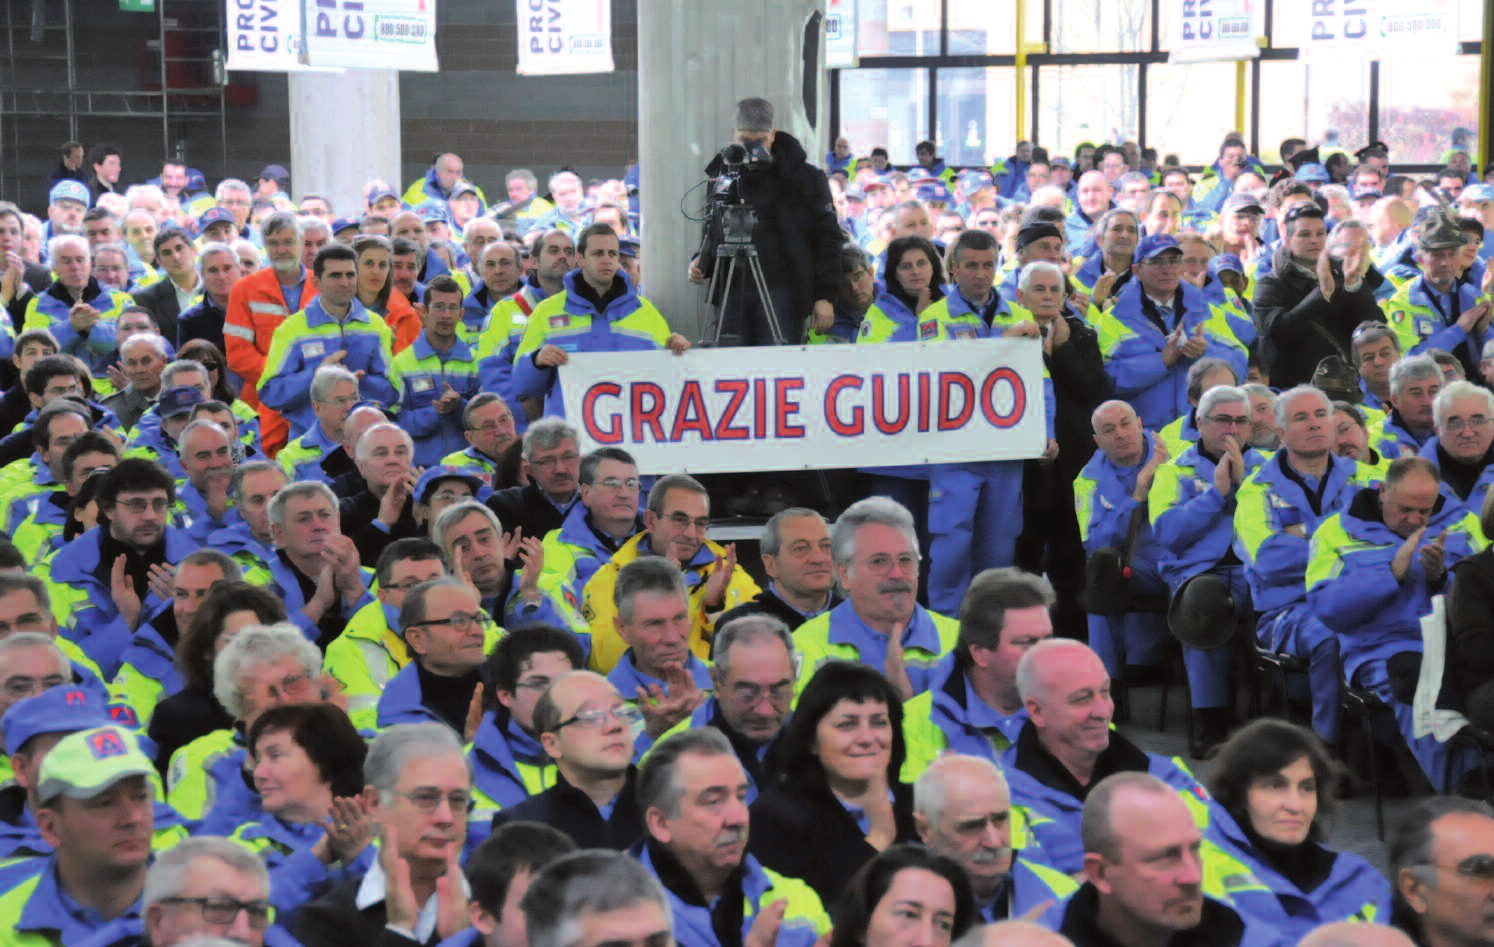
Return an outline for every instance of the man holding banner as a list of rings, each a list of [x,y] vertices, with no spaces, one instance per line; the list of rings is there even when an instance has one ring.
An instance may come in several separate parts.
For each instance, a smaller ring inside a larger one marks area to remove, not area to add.
[[[533,309],[515,357],[513,387],[518,398],[544,398],[546,414],[564,416],[565,410],[559,389],[555,386],[556,368],[567,363],[571,353],[587,351],[643,351],[667,348],[679,355],[691,347],[686,337],[670,331],[667,322],[653,305],[637,294],[633,285],[621,268],[619,239],[611,227],[602,223],[583,229],[576,243],[581,266],[564,277],[564,292],[553,294]]]

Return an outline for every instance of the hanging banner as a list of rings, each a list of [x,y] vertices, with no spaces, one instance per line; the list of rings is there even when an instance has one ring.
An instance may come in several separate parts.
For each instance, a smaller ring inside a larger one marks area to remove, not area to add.
[[[1237,61],[1258,58],[1260,49],[1256,39],[1265,35],[1265,8],[1268,0],[1164,0],[1170,7],[1169,62],[1174,63]]]
[[[575,353],[559,372],[567,419],[579,428],[582,452],[610,445],[628,450],[644,474],[701,473],[922,464],[1036,458],[1046,446],[1042,348],[1036,339],[997,339],[935,343],[700,349],[677,356],[669,352]]]
[[[228,47],[226,68],[231,71],[293,72],[311,71],[301,60],[303,48],[301,0],[227,0],[226,18]]]
[[[611,0],[516,0],[518,23],[518,75],[532,76],[609,73],[614,71],[611,38]]]
[[[436,0],[301,0],[305,42],[302,64],[319,67],[377,69],[424,72],[437,72],[439,68],[435,42],[436,26]]]
[[[826,64],[828,68],[854,68],[857,64],[856,35],[857,19],[856,0],[829,0],[829,7],[825,22],[826,52]]]
[[[1458,0],[1315,0],[1300,5],[1300,15],[1308,17],[1307,52],[1359,53],[1368,58],[1379,58],[1389,55],[1450,54],[1456,51],[1459,39]]]

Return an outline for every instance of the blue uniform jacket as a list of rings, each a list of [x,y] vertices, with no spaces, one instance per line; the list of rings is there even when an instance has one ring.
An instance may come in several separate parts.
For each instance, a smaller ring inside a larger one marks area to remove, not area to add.
[[[131,665],[145,676],[154,679],[162,685],[161,700],[180,692],[184,684],[174,662],[174,649],[166,643],[161,635],[152,624],[142,623],[133,636],[129,645],[121,655],[119,663]]]
[[[1443,320],[1440,325],[1435,318],[1440,310],[1427,288],[1425,276],[1419,276],[1404,288],[1411,306],[1425,309],[1429,315],[1405,313],[1404,318],[1414,319],[1415,334],[1421,339],[1408,354],[1420,354],[1433,348],[1445,350],[1460,358],[1465,364],[1479,365],[1483,344],[1493,336],[1487,332],[1479,337],[1471,336],[1456,324],[1453,312],[1441,313]],[[1455,286],[1462,312],[1467,312],[1477,304],[1479,296],[1479,284],[1459,281]],[[1390,317],[1394,319],[1403,314],[1393,310]],[[1460,353],[1458,348],[1467,346],[1466,350]]]
[[[1494,462],[1484,467],[1466,500],[1456,496],[1444,478],[1442,492],[1461,502],[1470,512],[1481,513],[1486,494],[1494,484]],[[1438,465],[1443,466],[1438,453],[1439,438],[1433,435],[1418,453],[1423,457]]]
[[[669,885],[660,884],[666,894],[673,919],[674,941],[679,947],[723,947],[713,927],[710,906],[686,903]],[[764,898],[772,893],[773,883],[757,859],[750,854],[743,858],[742,896],[751,907],[741,913],[741,942],[745,943],[747,935],[759,911],[765,907]],[[775,947],[811,947],[819,937],[813,925],[800,918],[786,917],[779,931]],[[648,846],[641,841],[629,851],[657,878],[659,873]]]
[[[653,338],[633,333],[614,332],[611,326],[641,308],[642,302],[634,286],[625,273],[619,273],[626,286],[626,291],[608,304],[602,313],[575,291],[576,280],[582,279],[578,268],[564,276],[566,298],[563,305],[564,313],[589,319],[588,332],[567,336],[563,343],[569,352],[655,351],[658,347]],[[559,388],[554,384],[556,373],[554,368],[537,367],[531,355],[514,360],[512,383],[515,396],[546,398],[545,413],[564,416],[563,400]]]
[[[347,353],[341,364],[350,371],[365,371],[358,388],[360,397],[387,405],[395,403],[399,396],[387,378],[389,367],[385,360],[380,331],[373,324],[374,317],[355,297],[347,320],[338,321],[325,310],[319,296],[303,309],[305,328],[314,331],[299,339],[287,349],[283,363],[274,374],[266,374],[260,381],[259,395],[263,403],[281,413],[291,425],[293,436],[299,436],[318,422],[311,408],[310,385],[316,370],[335,351],[344,349]],[[292,325],[293,316],[282,325]],[[335,333],[323,327],[336,327]]]
[[[417,662],[413,660],[390,679],[378,701],[376,726],[381,729],[398,724],[415,723],[446,722],[423,704],[423,693],[421,688]],[[480,667],[480,677],[485,687],[488,680],[487,663]]]
[[[651,676],[638,669],[633,658],[633,649],[629,648],[623,654],[614,668],[607,676],[608,680],[625,700],[634,700],[640,687],[645,689],[657,685],[667,697],[669,687],[665,681]],[[709,668],[705,662],[691,652],[686,666],[697,687],[707,692],[713,688]]]
[[[1287,451],[1282,448],[1263,464],[1250,479],[1267,491],[1267,522],[1237,525],[1234,549],[1244,564],[1254,607],[1263,614],[1307,601],[1303,578],[1307,567],[1310,536],[1323,519],[1342,509],[1364,485],[1363,480],[1354,481],[1359,465],[1351,459],[1329,455],[1330,466],[1321,498],[1319,512],[1314,512],[1301,480],[1293,477],[1286,471]],[[1301,525],[1308,535],[1301,537],[1286,533],[1285,529]],[[1251,550],[1256,541],[1254,530],[1263,527],[1266,538]]]
[[[467,446],[461,419],[465,403],[480,392],[475,355],[459,338],[445,355],[433,349],[423,330],[413,344],[414,356],[421,364],[413,371],[400,375],[402,394],[399,411],[399,424],[409,432],[414,442],[414,464],[424,467],[439,464],[442,458]],[[443,414],[437,411],[433,403],[443,395],[445,385],[449,385],[461,395],[462,403],[456,410]],[[439,372],[424,370],[425,359],[438,359],[442,368]],[[468,366],[469,370],[447,372],[446,363]]]
[[[1211,569],[1230,553],[1234,530],[1234,516],[1238,491],[1225,498],[1212,482],[1216,466],[1195,444],[1168,465],[1178,468],[1176,478],[1169,476],[1172,472],[1159,469],[1148,498],[1154,536],[1163,553],[1157,564],[1164,579],[1174,590],[1186,579]],[[1248,476],[1256,471],[1265,460],[1260,453],[1252,448],[1243,453]],[[1176,483],[1176,496],[1164,496],[1167,483]]]
[[[101,563],[101,528],[95,528],[64,545],[53,558],[49,579],[55,585],[68,585],[86,593],[86,603],[74,611],[64,635],[76,643],[98,664],[105,675],[111,677],[118,668],[121,655],[131,642],[134,634],[120,615],[112,597],[110,577],[113,563]],[[165,529],[165,561],[174,565],[200,546],[183,532],[167,525]],[[168,601],[162,601],[151,591],[142,599],[141,625],[151,622],[171,605]]]
[[[1385,924],[1389,922],[1392,908],[1391,888],[1387,880],[1363,857],[1348,852],[1330,852],[1312,841],[1306,842],[1321,858],[1333,860],[1326,878],[1310,892],[1304,892],[1269,865],[1236,822],[1226,814],[1219,819],[1219,833],[1228,842],[1227,853],[1249,868],[1258,884],[1233,885],[1226,878],[1230,903],[1242,916],[1273,928],[1285,935],[1288,943],[1296,943],[1317,926],[1348,920]]]
[[[370,844],[350,863],[333,867],[325,865],[312,853],[312,848],[325,834],[325,826],[309,823],[301,824],[287,823],[267,813],[246,824],[235,833],[235,839],[252,843],[269,871],[271,885],[270,900],[277,910],[277,924],[286,925],[302,905],[346,881],[364,876],[376,858],[376,845]]]
[[[1141,283],[1133,279],[1123,287],[1107,316],[1125,330],[1106,348],[1106,368],[1115,383],[1116,396],[1131,403],[1147,428],[1157,429],[1191,410],[1187,397],[1186,375],[1194,361],[1181,357],[1170,367],[1164,365],[1160,357],[1169,336],[1147,315]],[[1182,311],[1174,314],[1169,333],[1181,318],[1185,334],[1191,336],[1212,317],[1212,312],[1202,292],[1186,282],[1182,284]],[[1207,346],[1204,357],[1222,358],[1233,367],[1238,378],[1247,377],[1246,353],[1243,349],[1224,343],[1214,333],[1206,332]]]
[[[1137,465],[1127,468],[1116,467],[1102,451],[1097,450],[1083,468],[1078,479],[1092,483],[1094,489],[1085,497],[1081,497],[1082,489],[1075,487],[1076,506],[1082,499],[1087,506],[1080,506],[1081,525],[1085,526],[1084,547],[1088,554],[1105,547],[1124,551],[1131,514],[1139,504],[1133,496],[1139,472],[1151,458],[1155,448],[1150,431],[1143,431],[1145,452]],[[1144,516],[1133,561],[1155,564],[1164,554],[1156,540],[1149,521]]]
[[[96,911],[80,907],[61,890],[54,856],[11,862],[0,868],[0,904],[14,890],[23,885],[34,885],[19,913],[14,929],[15,934],[34,934],[49,938],[65,947],[79,947],[108,924]],[[142,903],[138,899],[120,918],[133,918],[138,923]]]
[[[242,824],[258,820],[264,816],[260,798],[245,776],[244,764],[247,758],[247,748],[237,744],[233,751],[217,758],[207,769],[210,802],[204,813],[204,818],[193,834],[229,836]]]
[[[297,626],[310,641],[320,641],[321,631],[306,615],[303,610],[307,601],[300,584],[292,570],[279,555],[272,552],[263,560],[272,578],[271,590],[284,602],[289,621]],[[372,570],[364,568],[363,573],[365,590],[362,596],[350,606],[344,605],[344,614],[350,617],[375,600],[368,590],[373,575]]]
[[[959,663],[954,652],[940,660],[932,670],[930,719],[945,736],[948,751],[987,759],[999,764],[999,755],[992,741],[984,731],[993,728],[999,730],[1009,744],[1014,743],[1028,720],[1025,708],[1010,716],[1005,716],[986,704],[970,690],[964,669]]]
[[[531,796],[518,771],[519,764],[544,768],[554,766],[554,762],[531,736],[524,734],[511,719],[506,730],[500,730],[495,713],[489,710],[484,716],[468,754],[473,768],[475,788],[506,809],[521,802]],[[515,752],[515,743],[519,743],[519,752]]]
[[[319,420],[303,434],[292,442],[303,448],[318,448],[320,453],[304,461],[294,464],[290,477],[292,482],[303,481],[330,482],[330,478],[321,465],[329,454],[342,446],[341,442],[332,440]]]
[[[1435,435],[1430,431],[1421,436],[1416,435],[1409,427],[1396,409],[1392,409],[1382,423],[1380,436],[1371,445],[1381,454],[1394,460],[1403,454],[1402,447],[1411,454],[1420,453],[1425,446],[1435,440]]]
[[[1396,583],[1389,567],[1404,540],[1384,525],[1377,488],[1365,488],[1353,497],[1346,509],[1324,523],[1313,536],[1308,575],[1308,603],[1319,620],[1338,635],[1346,677],[1352,681],[1359,667],[1372,660],[1385,660],[1400,652],[1421,651],[1420,617],[1432,613],[1431,598],[1441,590],[1430,588],[1419,556],[1413,556],[1404,582]],[[1454,564],[1476,550],[1466,529],[1460,528],[1460,521],[1471,518],[1467,508],[1441,495],[1435,506],[1424,536],[1433,537],[1446,530],[1445,565],[1450,577]],[[1338,554],[1330,575],[1325,564],[1336,548]]]

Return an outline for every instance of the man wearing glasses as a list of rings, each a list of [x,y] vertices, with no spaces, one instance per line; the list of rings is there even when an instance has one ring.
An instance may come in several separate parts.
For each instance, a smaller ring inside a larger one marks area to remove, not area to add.
[[[1153,534],[1160,549],[1158,567],[1176,599],[1194,602],[1194,597],[1212,586],[1206,602],[1223,610],[1226,599],[1237,617],[1248,614],[1252,605],[1241,561],[1231,547],[1238,488],[1266,459],[1247,444],[1252,425],[1250,398],[1242,388],[1221,385],[1205,390],[1197,409],[1198,442],[1156,470],[1147,499]],[[1197,759],[1227,737],[1232,701],[1229,684],[1230,648],[1195,648],[1185,641],[1183,651],[1194,720],[1189,752]],[[1195,590],[1187,594],[1185,587],[1200,579]],[[1206,634],[1208,626],[1193,630]]]
[[[1395,900],[1391,923],[1405,931],[1418,944],[1445,947],[1472,947],[1494,941],[1494,912],[1490,906],[1490,895],[1494,888],[1494,812],[1487,803],[1450,795],[1423,799],[1413,807],[1388,843],[1388,864]]]
[[[551,531],[561,527],[568,513],[578,498],[580,457],[577,430],[559,417],[547,417],[529,426],[523,437],[521,479],[525,484],[497,491],[485,501],[508,530],[521,529],[523,536],[541,540]]]
[[[449,578],[439,578],[416,586],[406,593],[399,614],[399,626],[412,661],[391,679],[378,703],[377,727],[381,729],[395,724],[440,721],[465,737],[477,686],[486,684],[486,647],[489,640],[496,641],[497,630],[483,610],[476,590],[469,583]]]
[[[471,775],[457,734],[444,724],[420,723],[395,726],[384,730],[371,744],[364,765],[365,794],[377,802],[376,816],[381,832],[379,861],[361,878],[350,880],[305,905],[293,921],[293,937],[306,947],[372,947],[417,944],[429,947],[469,927],[468,888],[459,865],[472,801]]]
[[[72,637],[108,677],[117,671],[121,656],[140,624],[154,620],[170,606],[173,567],[199,546],[185,532],[167,524],[176,493],[175,481],[158,463],[131,457],[106,472],[97,493],[101,525],[59,549],[44,577],[48,581],[54,615],[73,626]]]
[[[249,947],[263,947],[266,930],[276,921],[275,910],[269,902],[269,877],[262,859],[242,846],[222,838],[202,837],[186,840],[157,859],[147,875],[141,919],[116,923],[108,932],[132,933],[112,942],[109,947],[135,947],[138,943],[158,947],[172,947],[197,938],[218,938]]]
[[[607,673],[617,666],[628,646],[617,628],[615,591],[621,569],[639,558],[652,555],[670,559],[684,574],[688,593],[690,620],[689,650],[700,660],[709,659],[711,636],[721,613],[755,597],[760,591],[751,577],[737,564],[734,545],[721,546],[706,539],[710,523],[710,498],[704,486],[688,475],[671,475],[660,478],[650,490],[644,520],[645,530],[632,536],[586,584],[582,596],[582,615],[590,627],[592,649],[589,667]]]
[[[493,828],[515,821],[541,821],[567,834],[581,848],[627,849],[643,835],[644,824],[635,793],[634,742],[634,728],[643,720],[640,710],[628,703],[606,679],[590,671],[574,671],[558,677],[535,705],[533,722],[545,752],[555,761],[558,772],[554,786],[522,803],[499,812],[493,819]]]
[[[1165,234],[1148,236],[1137,247],[1132,268],[1134,279],[1128,281],[1105,316],[1108,328],[1101,335],[1106,367],[1115,384],[1115,396],[1133,404],[1147,429],[1159,430],[1189,410],[1186,387],[1187,370],[1195,360],[1207,354],[1227,361],[1240,379],[1247,374],[1246,352],[1228,328],[1227,322],[1210,307],[1201,290],[1182,280],[1182,250],[1175,238]]]
[[[613,557],[620,547],[645,527],[638,511],[640,485],[636,463],[630,454],[619,448],[607,447],[591,452],[581,459],[579,470],[580,502],[571,507],[560,527],[544,535],[545,580],[554,584],[570,607],[578,611],[581,595],[592,576]]]
[[[1441,390],[1433,404],[1437,434],[1419,453],[1439,466],[1444,484],[1476,515],[1482,511],[1485,497],[1494,481],[1494,403],[1494,395],[1487,389],[1465,381],[1454,381]]]

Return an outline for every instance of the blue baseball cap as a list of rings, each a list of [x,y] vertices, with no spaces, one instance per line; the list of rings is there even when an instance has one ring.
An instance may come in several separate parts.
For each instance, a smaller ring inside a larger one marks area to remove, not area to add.
[[[1382,191],[1372,185],[1357,187],[1352,191],[1351,199],[1356,201],[1368,199],[1373,200],[1377,200],[1383,196]]]
[[[413,495],[415,502],[424,504],[429,502],[430,495],[441,481],[455,479],[467,483],[475,495],[486,483],[482,473],[478,468],[462,466],[443,465],[429,468],[418,478]]]
[[[205,400],[197,388],[189,386],[175,386],[167,389],[161,394],[157,403],[157,412],[160,418],[164,420],[190,413],[193,407]]]
[[[238,229],[237,220],[231,212],[219,207],[213,207],[203,213],[198,222],[198,228],[201,233],[214,224],[225,223],[231,226],[236,233]]]
[[[1150,260],[1167,252],[1175,251],[1181,255],[1182,249],[1175,238],[1167,234],[1156,234],[1148,236],[1141,240],[1135,252],[1134,262],[1138,263]]]
[[[416,212],[424,223],[441,222],[450,225],[450,214],[444,201],[432,199],[424,202],[417,206]]]
[[[41,734],[75,732],[114,724],[103,694],[69,683],[50,688],[35,696],[22,700],[11,706],[0,720],[0,727],[7,750],[12,755],[33,737]]]
[[[399,201],[399,195],[390,188],[384,187],[375,190],[369,195],[368,204],[371,207],[382,200],[390,198]]]
[[[958,174],[956,178],[957,185],[965,194],[973,194],[984,188],[993,186],[994,182],[992,176],[987,172],[980,170],[966,170]]]
[[[639,240],[631,235],[625,235],[619,238],[619,256],[626,258],[638,258],[641,247]]]
[[[1324,165],[1317,163],[1305,163],[1295,171],[1295,180],[1308,183],[1327,183],[1331,181],[1331,176]]]
[[[1466,187],[1459,196],[1459,203],[1471,203],[1494,202],[1494,186],[1486,184],[1474,184]]]
[[[942,182],[922,183],[917,189],[917,196],[919,200],[930,202],[938,202],[949,203],[952,199],[948,189]]]
[[[354,216],[347,216],[334,219],[330,226],[331,234],[335,235],[349,229],[360,229],[361,225],[361,218]]]
[[[1242,262],[1238,256],[1233,254],[1220,254],[1213,257],[1208,264],[1208,273],[1216,277],[1223,272],[1234,272],[1244,276],[1245,272]]]
[[[55,204],[64,200],[71,200],[82,204],[86,207],[92,204],[92,198],[88,187],[81,182],[70,179],[64,179],[53,186],[49,193],[49,204]]]
[[[451,193],[451,198],[453,199],[467,194],[478,195],[478,190],[473,184],[465,180],[457,182],[453,187]]]

